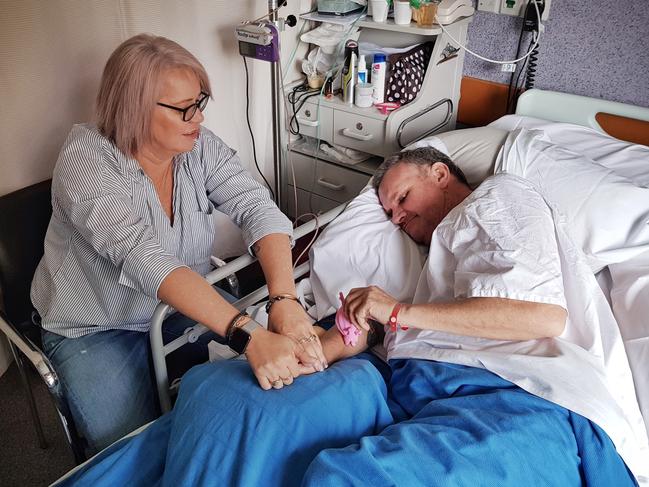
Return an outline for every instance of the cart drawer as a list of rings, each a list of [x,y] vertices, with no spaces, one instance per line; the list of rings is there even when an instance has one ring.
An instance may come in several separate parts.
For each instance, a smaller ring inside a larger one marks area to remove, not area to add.
[[[316,103],[306,102],[302,108],[298,112],[296,116],[296,121],[299,126],[299,134],[308,136],[332,143],[333,110],[329,107],[320,106]]]
[[[385,121],[338,110],[334,115],[334,144],[336,144],[374,154],[383,154],[381,149],[384,144],[385,134]]]
[[[320,161],[318,161],[316,167],[315,180],[312,191],[315,193],[340,203],[346,202],[356,196],[369,180],[371,176]]]

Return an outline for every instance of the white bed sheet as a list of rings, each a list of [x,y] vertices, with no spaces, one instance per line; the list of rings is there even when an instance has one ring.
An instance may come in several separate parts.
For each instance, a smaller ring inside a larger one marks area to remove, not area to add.
[[[610,295],[612,308],[622,336],[632,372],[638,401],[649,435],[649,252],[626,262],[612,265],[609,270],[611,278]]]
[[[612,265],[598,274],[598,281],[611,305],[621,333],[633,375],[637,399],[649,434],[649,254],[643,254],[630,260]],[[493,122],[490,126],[507,130],[515,130],[519,128],[540,129],[555,143],[569,148],[629,179],[638,186],[649,187],[649,147],[622,141],[601,133],[594,129],[566,123],[558,123],[527,116],[507,115]]]

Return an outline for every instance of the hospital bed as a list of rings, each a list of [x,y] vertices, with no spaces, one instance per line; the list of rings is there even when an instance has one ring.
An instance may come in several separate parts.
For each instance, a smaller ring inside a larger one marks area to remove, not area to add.
[[[615,315],[633,376],[635,394],[625,400],[636,402],[649,425],[649,378],[646,372],[649,356],[649,241],[642,239],[647,237],[649,200],[649,147],[623,142],[603,134],[599,112],[649,122],[649,109],[578,96],[532,89],[520,97],[515,115],[508,115],[485,127],[442,134],[417,144],[432,145],[446,151],[465,172],[470,183],[476,185],[489,174],[504,169],[496,160],[503,149],[505,134],[523,128],[543,130],[555,144],[564,146],[624,178],[625,183],[638,189],[628,198],[635,198],[626,223],[619,221],[613,227],[608,220],[605,235],[599,236],[597,229],[589,225],[600,216],[594,214],[588,224],[582,223],[589,216],[579,212],[588,211],[588,206],[577,208],[574,215],[567,211],[567,218],[575,218],[575,232],[582,232],[591,267]],[[320,216],[317,223],[322,226],[332,222],[311,253],[312,262],[297,266],[294,273],[296,280],[310,271],[309,279],[315,302],[312,313],[318,319],[330,314],[337,306],[335,290],[340,288],[340,281],[327,282],[326,263],[337,252],[335,242],[350,220],[357,220],[365,211],[363,193],[349,204],[343,205]],[[184,335],[167,344],[162,341],[163,320],[172,310],[162,302],[156,309],[151,324],[151,345],[160,404],[163,412],[170,411],[177,384],[169,385],[165,357],[185,344],[193,342],[207,330],[199,324],[187,330]],[[254,262],[255,258],[245,254],[205,277],[212,284]],[[423,257],[414,246],[403,239],[396,246],[405,256],[398,262],[405,276]],[[268,293],[263,287],[236,301],[237,309],[244,309],[264,299]],[[396,287],[386,282],[385,286],[400,299],[406,299],[412,286],[400,284]],[[295,230],[295,239],[300,238],[315,229],[317,222],[313,220]],[[617,192],[605,187],[606,198],[626,198],[627,192]],[[368,239],[376,231],[370,226],[378,222],[369,217]],[[82,465],[68,474],[62,481],[87,466]],[[363,284],[348,277],[349,287]],[[348,259],[345,263],[351,272],[357,269]],[[592,211],[600,211],[604,205],[595,204]],[[362,241],[364,235],[355,235],[355,239]],[[570,194],[565,204],[570,205]],[[383,284],[371,281],[365,284]],[[571,174],[574,179],[581,174]]]

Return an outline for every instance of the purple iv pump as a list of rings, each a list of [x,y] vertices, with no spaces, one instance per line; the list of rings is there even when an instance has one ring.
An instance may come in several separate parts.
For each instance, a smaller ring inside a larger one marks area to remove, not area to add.
[[[275,62],[279,61],[279,33],[277,27],[271,22],[260,22],[258,23],[244,24],[236,27],[236,34],[239,46],[239,53],[243,56],[270,62]]]

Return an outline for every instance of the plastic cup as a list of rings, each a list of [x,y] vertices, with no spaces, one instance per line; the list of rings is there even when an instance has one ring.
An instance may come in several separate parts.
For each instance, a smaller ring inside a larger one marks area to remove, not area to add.
[[[307,76],[308,86],[313,89],[317,89],[321,88],[324,83],[324,78],[322,75],[316,74],[314,75],[309,75]]]
[[[394,22],[398,25],[406,25],[410,24],[412,17],[412,12],[409,1],[403,1],[395,0],[393,8]]]
[[[371,0],[370,2],[372,10],[372,17],[374,22],[386,22],[388,13],[388,5],[387,0]]]

